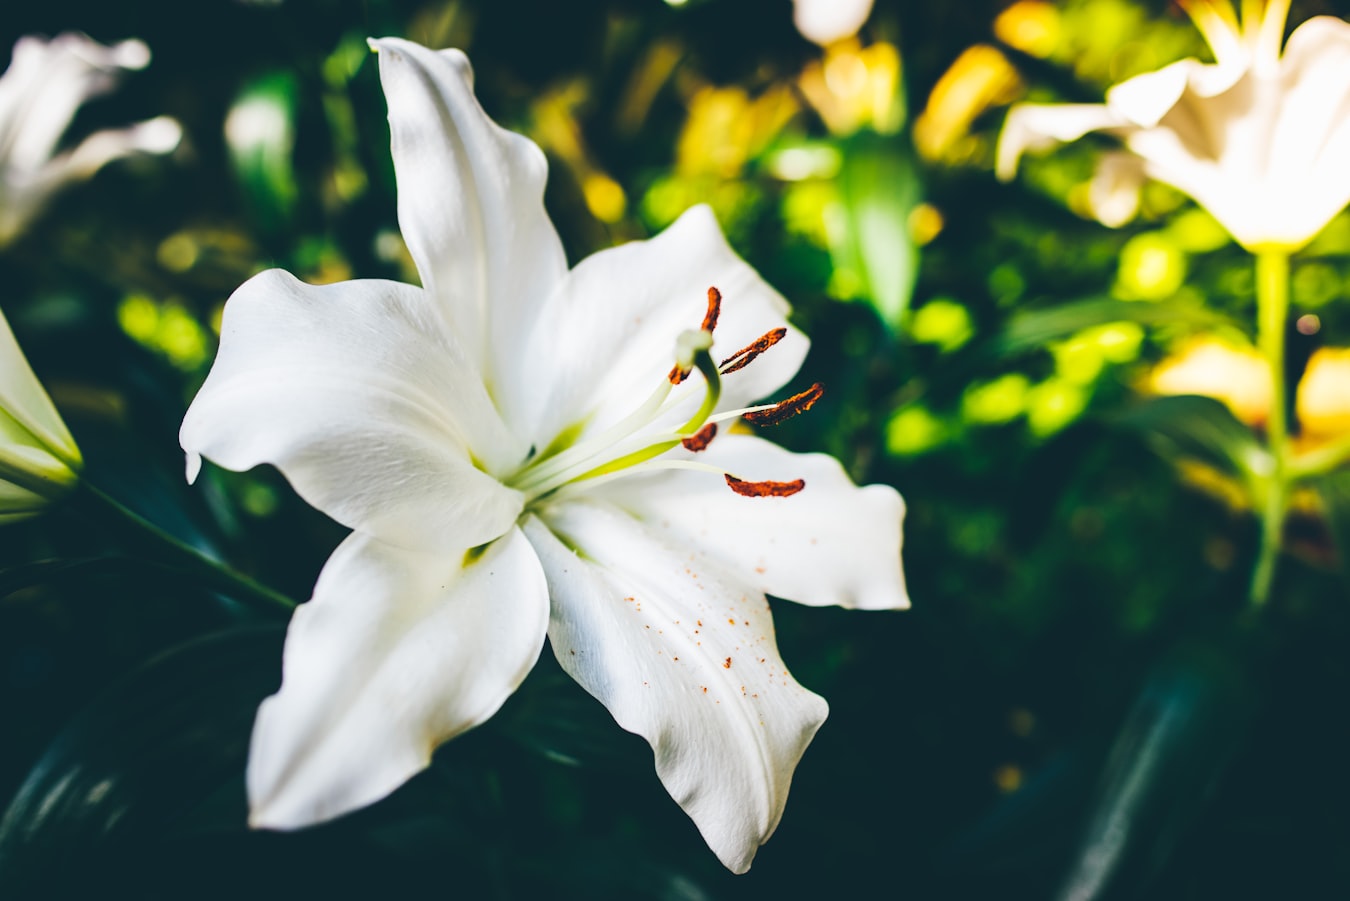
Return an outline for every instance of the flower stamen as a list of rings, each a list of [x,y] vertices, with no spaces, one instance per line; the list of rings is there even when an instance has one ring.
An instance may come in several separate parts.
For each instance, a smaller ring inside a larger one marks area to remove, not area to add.
[[[707,291],[708,303],[708,308],[701,326],[701,330],[711,333],[715,330],[720,313],[722,298],[721,292],[714,286],[710,286]]]
[[[789,497],[803,490],[805,486],[805,480],[797,479],[789,482],[777,481],[748,481],[740,479],[727,473],[724,477],[727,484],[735,494],[747,497]]]
[[[686,438],[682,439],[681,443],[685,449],[695,453],[705,450],[717,434],[718,428],[717,423],[709,422],[695,434]]]
[[[783,339],[787,333],[787,328],[779,327],[765,334],[749,345],[739,350],[722,361],[719,368],[723,375],[730,374],[746,367],[760,355]]]
[[[824,393],[823,385],[817,382],[809,388],[766,409],[750,410],[742,415],[747,422],[763,426],[775,425],[811,409]]]

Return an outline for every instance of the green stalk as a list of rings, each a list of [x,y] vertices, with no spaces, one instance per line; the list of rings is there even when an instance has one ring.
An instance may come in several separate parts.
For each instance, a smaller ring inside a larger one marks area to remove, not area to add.
[[[210,587],[237,599],[261,603],[273,610],[281,609],[288,613],[296,607],[296,601],[211,558],[150,522],[86,481],[82,481],[74,496],[76,502],[104,521],[121,528],[128,538],[156,551],[163,562],[175,569],[197,577]]]
[[[1289,301],[1289,253],[1279,250],[1264,250],[1256,253],[1256,286],[1258,327],[1257,344],[1271,375],[1270,405],[1266,426],[1266,438],[1272,464],[1263,505],[1260,510],[1261,529],[1259,550],[1250,590],[1250,602],[1255,607],[1263,606],[1268,600],[1279,556],[1290,491],[1290,457],[1285,376],[1285,334]]]

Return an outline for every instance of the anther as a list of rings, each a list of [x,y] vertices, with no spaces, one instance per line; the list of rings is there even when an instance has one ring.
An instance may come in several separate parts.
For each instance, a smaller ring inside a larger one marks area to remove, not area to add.
[[[686,450],[697,453],[706,449],[717,434],[718,428],[716,423],[708,423],[695,434],[682,440],[681,443]]]
[[[708,303],[708,308],[701,326],[701,329],[710,333],[714,331],[718,321],[721,306],[722,296],[719,290],[714,286],[710,286],[707,291]]]
[[[783,339],[787,333],[787,329],[780,327],[765,334],[752,343],[723,360],[719,367],[722,374],[726,375],[737,371],[749,365],[758,356]]]
[[[747,412],[742,415],[746,421],[762,426],[775,425],[811,409],[823,394],[823,385],[817,382],[804,391],[782,401],[768,409]]]
[[[803,490],[805,486],[805,480],[797,479],[789,482],[773,481],[745,481],[728,474],[724,474],[725,480],[728,486],[739,495],[747,497],[789,497]]]

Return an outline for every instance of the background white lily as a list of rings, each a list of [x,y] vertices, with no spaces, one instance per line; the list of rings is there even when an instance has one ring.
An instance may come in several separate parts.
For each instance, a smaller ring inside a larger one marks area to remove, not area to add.
[[[0,246],[13,240],[57,191],[67,184],[88,178],[109,162],[138,152],[166,153],[177,147],[182,129],[174,119],[162,116],[121,129],[97,131],[70,149],[57,153],[57,145],[81,106],[89,99],[112,91],[122,71],[143,69],[150,61],[150,51],[142,41],[127,40],[111,46],[101,45],[81,33],[66,33],[49,40],[33,36],[22,37],[15,45],[11,62],[0,80]]]
[[[428,763],[435,746],[490,717],[530,671],[547,636],[563,668],[654,748],[658,775],[726,866],[744,872],[781,815],[794,767],[827,713],[826,702],[794,681],[776,650],[766,593],[801,602],[877,609],[909,606],[900,566],[902,500],[889,486],[856,487],[830,456],[791,454],[751,434],[722,434],[696,454],[679,441],[783,387],[802,363],[808,341],[786,322],[787,303],[729,248],[708,208],[694,208],[658,237],[594,254],[570,271],[542,201],[547,163],[536,145],[495,125],[478,106],[465,56],[388,38],[374,42],[389,110],[402,230],[424,285],[360,280],[313,288],[276,269],[245,283],[225,305],[219,356],[182,424],[190,479],[205,456],[232,470],[274,463],[307,501],[354,530],[324,567],[311,602],[298,609],[287,638],[282,689],[259,709],[247,778],[254,825],[293,829],[379,800]],[[727,362],[762,336],[778,341],[744,369]],[[689,378],[672,385],[678,345]],[[726,299],[715,317],[709,286]]]
[[[1093,186],[1092,201],[1104,223],[1117,226],[1132,217],[1145,176],[1173,185],[1199,202],[1248,250],[1297,249],[1312,239],[1350,200],[1350,118],[1344,114],[1350,99],[1350,24],[1330,16],[1310,19],[1295,30],[1280,53],[1289,0],[1244,3],[1241,23],[1229,0],[1191,0],[1182,3],[1211,47],[1216,61],[1211,64],[1189,59],[1125,81],[1108,91],[1105,104],[1019,105],[1011,109],[1000,138],[996,161],[1000,178],[1011,179],[1021,155],[1100,130],[1118,136],[1138,162],[1123,165],[1119,157],[1107,157]]]
[[[0,311],[0,525],[34,516],[75,487],[82,464],[81,454],[60,416],[23,355],[4,315]]]
[[[794,23],[801,34],[813,42],[823,46],[852,37],[860,30],[870,15],[873,7],[873,0],[793,0],[794,10]]]

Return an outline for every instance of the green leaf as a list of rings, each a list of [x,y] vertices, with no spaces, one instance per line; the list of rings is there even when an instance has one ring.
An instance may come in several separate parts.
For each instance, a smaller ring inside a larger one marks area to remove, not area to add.
[[[1001,332],[993,340],[994,352],[1000,356],[1011,356],[1042,348],[1051,341],[1067,337],[1087,328],[1112,322],[1131,321],[1146,325],[1185,323],[1212,329],[1240,329],[1235,321],[1198,304],[1127,302],[1104,297],[1090,297],[1057,304],[1049,308],[1021,310],[1010,316]]]
[[[1311,483],[1322,501],[1330,533],[1334,542],[1343,578],[1350,582],[1350,469],[1341,468],[1316,477]]]
[[[1202,647],[1184,651],[1154,668],[1119,729],[1102,773],[1080,844],[1057,898],[1089,901],[1110,897],[1148,897],[1148,885],[1204,810],[1227,763],[1244,738],[1257,706],[1257,694],[1249,680],[1250,661],[1235,660],[1234,652]]]
[[[1140,431],[1159,454],[1170,460],[1197,459],[1215,466],[1225,473],[1238,476],[1250,491],[1257,490],[1273,466],[1269,454],[1260,444],[1251,430],[1237,420],[1221,402],[1209,397],[1183,395],[1152,398],[1112,420],[1116,424]]]
[[[91,888],[134,865],[133,848],[143,855],[156,839],[171,834],[195,810],[241,780],[256,706],[279,685],[283,629],[271,626],[216,633],[169,650],[105,690],[90,706],[72,719],[33,768],[0,820],[0,897],[65,897],[78,887]],[[242,828],[245,818],[243,792],[239,783],[236,820]]]
[[[910,234],[909,219],[922,197],[922,177],[909,146],[897,138],[862,133],[847,141],[837,182],[843,213],[839,228],[831,233],[831,253],[837,271],[852,274],[858,281],[861,292],[891,330],[897,330],[910,301],[918,272],[920,254]]]

